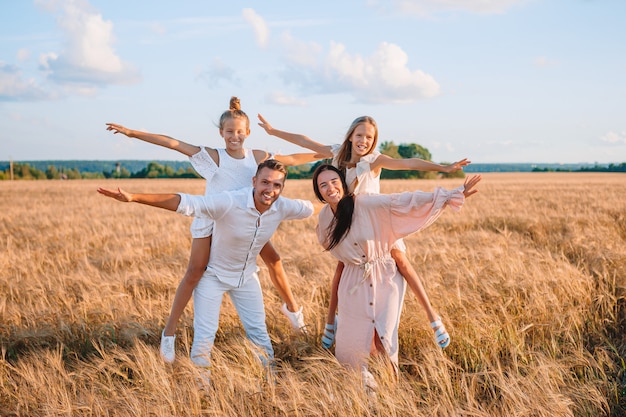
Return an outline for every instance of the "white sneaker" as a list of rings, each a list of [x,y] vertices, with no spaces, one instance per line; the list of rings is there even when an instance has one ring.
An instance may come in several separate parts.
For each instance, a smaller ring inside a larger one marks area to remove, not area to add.
[[[363,368],[361,372],[363,386],[365,390],[368,395],[373,395],[378,389],[378,385],[373,375],[365,368]]]
[[[281,306],[281,311],[289,320],[294,330],[299,331],[303,333],[307,333],[306,325],[304,321],[303,308],[302,305],[299,310],[295,312],[292,312],[288,310],[286,303]]]
[[[173,363],[175,359],[175,336],[166,336],[163,332],[161,336],[160,353],[162,358],[164,362],[169,363]]]
[[[201,368],[199,374],[196,378],[196,386],[198,390],[207,393],[211,386],[211,372],[210,368]]]

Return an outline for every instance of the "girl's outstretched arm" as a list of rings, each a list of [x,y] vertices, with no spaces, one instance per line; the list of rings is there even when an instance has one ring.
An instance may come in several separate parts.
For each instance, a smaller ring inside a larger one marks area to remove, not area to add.
[[[417,158],[396,159],[383,154],[380,154],[371,166],[372,170],[383,168],[390,170],[405,170],[428,171],[433,171],[450,173],[461,170],[472,162],[466,158],[448,165],[443,165]]]
[[[273,155],[273,159],[277,160],[287,166],[295,166],[317,161],[326,157],[323,155],[312,153],[296,153],[285,155],[277,154]],[[253,151],[256,162],[259,164],[270,158],[271,154],[266,151],[255,149]]]
[[[145,132],[129,129],[121,125],[112,123],[107,123],[107,130],[113,132],[114,134],[121,133],[130,138],[136,138],[146,142],[165,147],[182,153],[187,156],[192,156],[202,149],[198,146],[192,145],[164,135]]]
[[[297,154],[281,155],[275,155],[274,158],[280,162],[288,166],[296,166],[308,163],[314,162],[321,159],[325,159],[325,156],[323,155],[312,153],[295,153]]]
[[[262,127],[269,135],[275,136],[294,144],[311,150],[321,157],[317,159],[332,158],[331,146],[327,145],[323,145],[315,141],[304,135],[286,132],[274,128],[264,119],[262,115],[258,114],[258,117],[261,122],[257,124]]]

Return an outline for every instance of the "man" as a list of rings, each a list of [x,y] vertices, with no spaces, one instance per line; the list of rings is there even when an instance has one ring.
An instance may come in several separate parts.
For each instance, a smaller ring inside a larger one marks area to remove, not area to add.
[[[280,198],[287,172],[285,166],[276,160],[270,159],[259,164],[256,174],[252,179],[252,188],[203,196],[194,196],[186,194],[141,194],[129,193],[120,189],[116,191],[98,188],[99,193],[122,202],[135,202],[174,211],[189,216],[213,218],[214,226],[210,258],[206,271],[194,291],[194,337],[190,358],[197,366],[210,368],[210,353],[218,326],[221,303],[224,293],[228,293],[239,315],[249,340],[262,350],[261,360],[266,364],[272,361],[274,356],[272,345],[267,331],[262,293],[257,272],[256,259],[264,245],[269,241],[281,221],[307,218],[313,214],[312,202]]]

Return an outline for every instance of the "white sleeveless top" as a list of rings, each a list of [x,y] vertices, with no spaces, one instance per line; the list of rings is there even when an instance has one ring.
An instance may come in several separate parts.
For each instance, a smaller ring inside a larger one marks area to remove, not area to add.
[[[225,149],[216,149],[219,157],[219,167],[208,153],[205,147],[201,147],[199,152],[189,157],[190,162],[194,168],[206,181],[205,195],[213,194],[218,192],[235,190],[252,187],[252,179],[256,173],[258,165],[254,156],[254,152],[250,149],[244,149],[244,159],[237,159],[230,156]],[[213,227],[213,220],[209,218],[201,218],[195,217],[190,228],[191,234],[193,238],[205,238],[212,235]]]
[[[232,157],[222,148],[216,149],[219,156],[219,167],[214,161],[208,153],[206,148],[202,147],[201,151],[189,157],[190,162],[194,168],[206,181],[205,194],[210,194],[218,192],[235,190],[252,186],[252,178],[256,175],[257,165],[252,149],[244,149],[244,159],[237,159]]]
[[[373,152],[362,157],[361,158],[354,168],[346,168],[346,182],[354,194],[380,194],[380,174],[376,175],[371,169],[371,165],[376,159],[380,155],[380,151],[374,150]],[[331,151],[333,155],[332,164],[337,168],[339,165],[337,158],[341,145],[331,145]],[[356,180],[356,186],[353,184]]]

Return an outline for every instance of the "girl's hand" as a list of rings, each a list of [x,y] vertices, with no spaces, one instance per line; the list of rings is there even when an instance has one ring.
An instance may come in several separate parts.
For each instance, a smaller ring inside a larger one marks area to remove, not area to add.
[[[474,175],[466,178],[464,184],[464,189],[463,193],[465,197],[466,198],[467,198],[479,191],[477,189],[473,189],[481,180],[481,175]]]
[[[131,130],[121,125],[116,124],[112,123],[106,123],[108,131],[112,131],[114,134],[121,133],[127,136],[131,136],[130,135]]]
[[[266,131],[267,134],[272,135],[273,128],[264,118],[261,114],[256,115],[261,122],[257,124]]]
[[[470,162],[466,157],[462,160],[454,163],[447,166],[447,171],[448,173],[452,173],[464,169],[462,168],[468,165],[471,164],[471,160]]]

